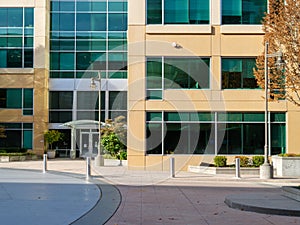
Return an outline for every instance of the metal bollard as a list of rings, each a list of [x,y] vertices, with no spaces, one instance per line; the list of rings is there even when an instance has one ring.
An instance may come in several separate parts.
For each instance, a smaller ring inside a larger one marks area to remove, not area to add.
[[[236,174],[236,178],[240,178],[240,158],[236,158],[235,161]]]
[[[46,173],[47,169],[47,154],[43,154],[43,173]]]
[[[170,159],[170,177],[173,178],[175,177],[175,160],[172,156]]]
[[[86,157],[86,180],[89,180],[91,175],[91,157]]]

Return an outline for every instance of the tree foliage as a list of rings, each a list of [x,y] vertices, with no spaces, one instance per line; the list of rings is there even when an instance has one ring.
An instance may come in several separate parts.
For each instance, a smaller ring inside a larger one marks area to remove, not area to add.
[[[106,125],[101,130],[101,143],[106,150],[113,156],[115,157],[119,155],[122,151],[125,151],[126,147],[127,132],[125,122],[125,117],[121,116],[119,116],[113,120],[109,119],[105,121]]]
[[[57,130],[49,130],[44,134],[44,138],[46,142],[50,145],[50,150],[53,150],[53,143],[60,141],[62,141],[64,137],[64,134],[60,132]]]
[[[5,129],[4,127],[0,126],[0,138],[6,138]]]
[[[285,62],[285,66],[283,70],[276,69],[276,57],[268,57],[269,77],[269,87],[271,100],[285,99],[300,107],[300,30],[300,0],[269,0],[269,11],[266,15],[263,21],[263,28],[265,33],[264,42],[269,42],[269,49],[268,54],[278,52],[281,50],[283,53],[283,58]],[[255,76],[260,87],[265,88],[264,63],[265,59],[263,54],[257,57],[256,64],[257,67],[254,72]]]

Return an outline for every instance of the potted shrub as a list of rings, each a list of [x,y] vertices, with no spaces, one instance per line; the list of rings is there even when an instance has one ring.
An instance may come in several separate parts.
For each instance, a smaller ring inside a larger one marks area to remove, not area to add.
[[[47,144],[46,149],[46,151],[48,158],[55,158],[56,152],[55,148],[54,150],[53,148],[53,144],[55,143],[63,140],[63,133],[60,132],[56,130],[49,130],[44,134],[44,138]],[[49,147],[50,145],[50,149]]]

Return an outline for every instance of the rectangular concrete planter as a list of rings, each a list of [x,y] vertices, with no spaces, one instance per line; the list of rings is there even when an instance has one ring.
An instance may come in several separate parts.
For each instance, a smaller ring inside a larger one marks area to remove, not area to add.
[[[219,174],[224,174],[235,175],[236,171],[236,169],[235,168],[221,167],[214,167],[196,166],[189,166],[188,169],[189,172],[202,173],[218,175]],[[240,171],[241,175],[259,175],[259,168],[240,168]]]
[[[286,157],[276,156],[272,156],[272,161],[275,174],[275,175],[283,177],[284,176],[300,177],[300,157]]]
[[[25,155],[27,156],[23,155],[25,156],[0,156],[0,162],[7,162],[20,161],[31,160],[35,160],[39,158],[35,155]]]

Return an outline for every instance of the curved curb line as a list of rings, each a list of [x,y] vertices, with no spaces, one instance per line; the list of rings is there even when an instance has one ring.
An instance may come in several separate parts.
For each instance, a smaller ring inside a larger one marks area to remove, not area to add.
[[[104,183],[99,184],[99,181],[93,181],[89,180],[93,183],[99,188],[101,195],[97,202],[92,209],[89,210],[89,211],[79,218],[71,223],[73,225],[96,225],[105,224],[115,213],[119,207],[121,203],[121,199],[122,197],[120,192],[118,188],[110,184]]]
[[[300,217],[300,210],[287,209],[281,208],[273,208],[266,206],[265,207],[252,204],[240,203],[242,202],[237,201],[232,199],[232,196],[229,196],[225,198],[225,204],[231,208],[236,209],[238,209],[242,211],[247,211],[259,213],[276,215],[291,216],[295,216]]]

